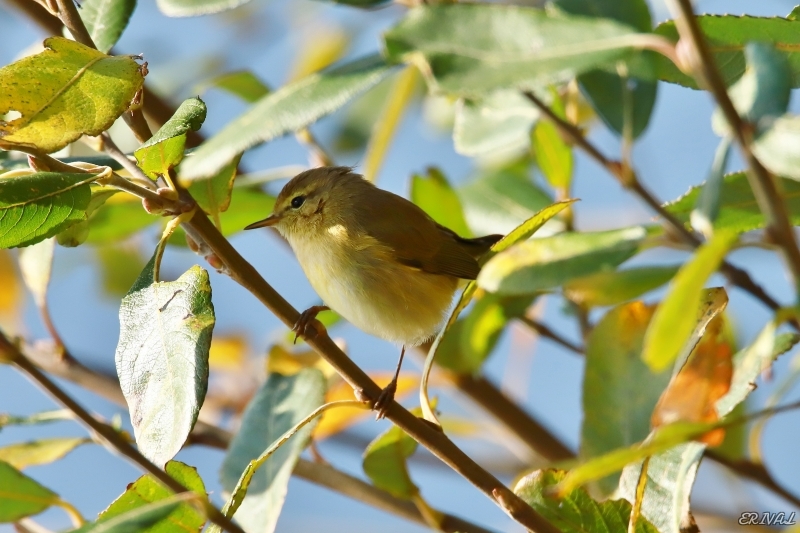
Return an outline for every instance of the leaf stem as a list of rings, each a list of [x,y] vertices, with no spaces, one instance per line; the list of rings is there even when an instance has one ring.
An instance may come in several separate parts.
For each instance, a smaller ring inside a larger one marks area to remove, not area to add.
[[[59,403],[73,412],[82,423],[104,439],[115,449],[168,488],[177,494],[191,491],[147,459],[135,448],[124,439],[120,435],[114,428],[98,420],[94,417],[44,374],[0,331],[0,352],[50,395]],[[242,529],[227,518],[209,502],[207,498],[203,498],[201,503],[202,509],[210,520],[230,533],[245,533]]]
[[[749,168],[747,174],[750,185],[760,209],[766,217],[768,222],[767,232],[781,248],[795,285],[796,295],[800,296],[800,249],[792,225],[789,220],[787,208],[780,194],[775,178],[754,155],[751,148],[753,131],[736,110],[729,96],[721,75],[715,65],[714,59],[700,28],[689,0],[669,0],[668,5],[674,16],[676,25],[682,41],[690,45],[690,53],[694,54],[697,60],[688,62],[696,67],[695,76],[700,84],[711,93],[722,111],[733,132],[745,160]]]
[[[526,316],[517,318],[523,323],[542,337],[546,338],[574,353],[580,355],[584,355],[584,349],[561,336],[561,335],[555,332],[547,326]]]

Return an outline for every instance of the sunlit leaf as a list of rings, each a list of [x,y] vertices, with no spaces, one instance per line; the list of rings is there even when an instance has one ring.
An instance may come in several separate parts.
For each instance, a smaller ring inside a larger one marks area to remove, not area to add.
[[[524,152],[530,146],[530,129],[539,116],[539,110],[517,90],[499,89],[479,98],[461,100],[456,110],[453,133],[454,147],[458,153],[469,156],[496,156],[498,152],[515,154]]]
[[[4,461],[0,461],[0,522],[12,522],[24,517],[36,514],[48,508],[59,500],[58,495],[26,476]]]
[[[556,189],[563,189],[568,188],[572,178],[573,158],[571,146],[565,142],[554,123],[549,120],[541,120],[534,127],[531,134],[533,155],[539,168],[547,181]],[[563,117],[563,104],[555,94],[551,107],[558,115]]]
[[[4,461],[19,470],[32,466],[46,464],[60,459],[82,444],[93,442],[89,438],[49,438],[38,440],[13,444],[0,448],[0,461]]]
[[[796,180],[800,180],[800,135],[800,116],[794,115],[786,115],[775,120],[756,139],[753,145],[753,152],[765,167],[772,172]]]
[[[190,183],[187,189],[192,196],[197,202],[201,209],[215,219],[223,212],[227,210],[230,204],[232,190],[240,158],[240,156],[236,156],[232,161],[213,176],[209,178],[195,180]]]
[[[69,533],[139,533],[145,531],[159,530],[159,525],[166,524],[168,528],[174,525],[166,520],[177,508],[181,507],[187,498],[187,494],[178,494],[162,500],[132,509],[107,520],[100,520],[87,524]],[[173,528],[166,531],[175,531]],[[180,529],[181,533],[186,529]]]
[[[391,70],[379,56],[370,56],[307,77],[285,86],[266,96],[198,148],[182,167],[182,177],[190,179],[213,175],[237,155],[252,147],[305,127],[322,117],[340,108],[351,99],[377,83]]]
[[[74,224],[86,219],[86,211],[92,198],[90,184],[97,177],[90,174],[65,174],[45,172],[41,172],[17,177],[0,179],[0,249],[34,244],[54,235]]]
[[[249,2],[251,0],[157,0],[157,4],[160,11],[166,15],[173,17],[185,17],[206,15],[232,9]]]
[[[600,272],[568,281],[563,285],[564,294],[572,301],[587,307],[591,307],[615,305],[638,297],[665,284],[677,273],[679,266],[652,266],[650,267],[639,267],[612,271]]]
[[[670,284],[669,292],[657,309],[647,333],[642,358],[654,371],[661,371],[675,361],[697,323],[703,287],[708,279],[718,268],[730,248],[736,240],[736,234],[730,231],[717,231],[709,242],[699,248],[689,262],[683,265]]]
[[[472,237],[471,233],[464,218],[463,211],[459,197],[450,185],[442,172],[434,167],[430,167],[425,175],[416,174],[412,176],[411,187],[411,200],[425,211],[438,223],[456,232],[460,237]]]
[[[503,294],[523,294],[558,286],[570,279],[613,268],[636,254],[648,233],[642,226],[602,232],[568,233],[520,243],[497,255],[487,262],[477,279],[478,285],[488,291]]]
[[[13,147],[13,143],[33,145],[46,152],[54,152],[76,140],[82,135],[97,135],[110,127],[113,123],[130,105],[137,91],[142,87],[143,79],[138,62],[129,56],[109,56],[74,41],[60,37],[50,37],[44,41],[45,50],[38,54],[27,57],[0,69],[0,116],[10,111],[18,111],[22,116],[8,122],[0,121],[0,143]],[[92,105],[86,105],[87,97],[91,99]],[[36,90],[31,90],[29,84],[35,84]]]
[[[564,479],[566,471],[550,469],[536,471],[523,477],[515,486],[514,492],[552,524],[565,533],[583,533],[589,531],[602,531],[610,533],[621,533],[629,531],[628,524],[632,508],[631,503],[624,499],[610,500],[599,502],[592,499],[584,489],[576,488],[558,498],[553,498],[549,491],[557,484]],[[636,523],[635,533],[658,533],[655,527],[642,517]]]
[[[633,43],[631,39],[635,32],[632,28],[611,20],[565,15],[553,16],[540,9],[502,4],[434,4],[415,7],[393,28],[384,34],[389,60],[415,62],[427,77],[432,90],[467,96],[476,96],[496,89],[513,87],[532,89],[571,78],[583,71],[606,64],[627,56]]]
[[[169,120],[148,140],[134,152],[139,167],[151,178],[155,178],[159,175],[165,175],[183,159],[187,132],[199,130],[206,117],[207,109],[205,103],[195,96],[184,101]]]
[[[101,52],[108,53],[120,37],[126,26],[136,6],[136,0],[82,0],[79,13],[94,43]]]
[[[220,475],[222,487],[228,492],[233,491],[242,473],[251,461],[261,455],[271,444],[322,404],[325,386],[324,376],[317,369],[306,369],[290,377],[271,373],[266,382],[251,401],[242,418],[241,428],[232,441],[222,465]],[[249,533],[271,533],[275,528],[285,497],[290,476],[299,455],[307,442],[314,424],[309,424],[303,428],[273,454],[254,474],[244,499],[234,517]]]
[[[223,74],[205,82],[198,88],[198,92],[204,92],[210,88],[218,88],[236,96],[248,103],[254,103],[271,92],[269,87],[252,72],[248,70],[241,70]]]
[[[370,443],[364,451],[363,464],[364,471],[375,486],[390,493],[397,498],[410,499],[419,494],[419,489],[411,479],[407,466],[407,459],[416,451],[418,443],[397,426],[393,426]],[[418,417],[421,410],[416,409],[411,411]]]
[[[195,265],[174,282],[154,282],[154,257],[145,268],[127,295],[123,298],[120,309],[120,337],[115,356],[117,372],[122,390],[128,404],[138,449],[153,462],[162,466],[181,449],[196,420],[207,390],[208,374],[208,353],[215,319],[211,298],[211,289],[207,271]]]

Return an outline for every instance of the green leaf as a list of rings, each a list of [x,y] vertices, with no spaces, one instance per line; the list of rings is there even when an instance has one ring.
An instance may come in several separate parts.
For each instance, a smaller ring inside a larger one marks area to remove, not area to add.
[[[40,172],[13,178],[0,178],[0,248],[9,248],[34,244],[54,235],[74,224],[86,219],[86,212],[91,199],[90,183],[98,177],[90,174],[65,174],[45,172]]]
[[[453,136],[455,151],[470,157],[495,156],[499,153],[518,153],[526,151],[530,143],[530,130],[540,114],[537,108],[517,90],[500,89],[475,99],[463,99],[456,109]]]
[[[122,390],[128,404],[138,448],[152,462],[162,466],[181,449],[195,422],[206,394],[208,378],[208,355],[215,318],[211,298],[211,289],[207,272],[195,265],[174,282],[154,282],[154,256],[127,295],[123,298],[120,309],[120,337],[115,356],[117,372]]]
[[[717,270],[731,246],[735,243],[737,236],[734,232],[721,230],[716,232],[710,241],[698,248],[691,260],[682,267],[671,282],[669,292],[657,309],[647,333],[642,358],[656,372],[662,371],[675,361],[691,334],[698,320],[698,312],[702,299],[703,287],[710,276]]]
[[[471,237],[472,233],[468,227],[464,217],[460,199],[440,170],[431,166],[425,175],[416,174],[412,176],[411,191],[411,200],[420,207],[438,223],[452,230],[462,237]]]
[[[61,246],[68,247],[76,247],[83,243],[87,240],[90,229],[90,225],[88,220],[82,220],[56,235],[56,240]],[[89,219],[94,212],[106,202],[110,198],[115,195],[120,191],[113,189],[99,186],[97,187],[93,186],[91,198],[86,210],[86,215]]]
[[[140,200],[130,195],[120,193],[95,211],[89,218],[89,224],[90,230],[86,242],[90,244],[107,244],[119,242],[155,223],[159,220],[156,216],[150,214],[145,211]]]
[[[84,135],[96,136],[107,129],[127,109],[144,82],[139,65],[129,56],[109,56],[71,40],[60,37],[50,37],[44,41],[45,51],[28,57],[0,69],[0,116],[12,110],[19,112],[21,116],[9,122],[0,121],[0,143],[12,148],[14,143],[32,145],[48,153],[59,150]],[[88,98],[92,105],[87,105]]]
[[[0,429],[8,425],[31,425],[50,422],[75,419],[73,413],[67,409],[60,409],[58,410],[46,411],[35,413],[25,416],[14,416],[4,413],[0,413]]]
[[[213,175],[237,155],[257,145],[305,127],[338,109],[350,100],[378,82],[389,73],[390,69],[379,56],[370,56],[365,58],[314,74],[287,85],[263,98],[249,110],[232,121],[218,133],[198,148],[182,167],[182,177],[189,179]]]
[[[729,230],[741,233],[766,227],[767,222],[760,210],[750,187],[745,172],[736,172],[725,176],[722,181],[719,197],[719,213],[714,223],[714,229],[719,230]],[[782,197],[787,205],[790,221],[795,225],[800,225],[800,185],[797,181],[784,178],[779,178]],[[679,198],[665,205],[666,209],[680,220],[688,225],[691,211],[698,201],[702,185],[693,187],[685,194]]]
[[[325,1],[329,1],[333,3],[341,4],[350,6],[354,7],[367,8],[373,8],[379,6],[388,2],[390,0],[322,0]]]
[[[175,17],[185,17],[205,15],[216,13],[235,8],[247,3],[251,0],[157,0],[157,5],[160,11],[168,16]]]
[[[800,54],[797,50],[800,43],[800,33],[798,33],[798,22],[779,17],[763,17],[724,15],[699,15],[697,21],[708,41],[710,50],[725,84],[729,86],[735,82],[745,73],[746,65],[744,50],[747,43],[753,42],[768,43],[785,53],[791,74],[791,88],[800,87]],[[695,80],[683,73],[666,57],[656,56],[656,62],[658,79],[696,89],[698,88]],[[679,36],[673,20],[656,26],[655,33],[663,36],[677,44]]]
[[[646,69],[650,75],[645,79],[624,77],[616,72],[609,72],[602,70],[593,70],[580,75],[578,79],[582,90],[599,116],[613,131],[620,135],[624,134],[626,119],[626,111],[631,113],[630,120],[632,138],[637,138],[646,128],[655,102],[657,91],[657,84],[653,79],[652,53],[646,53],[641,55],[639,69]],[[650,32],[652,28],[652,20],[647,3],[643,0],[627,0],[623,1],[609,0],[558,0],[555,4],[561,9],[572,14],[613,19],[644,32]],[[629,104],[630,110],[625,109]]]
[[[746,44],[745,53],[747,68],[744,74],[729,90],[729,95],[734,106],[743,119],[755,125],[769,121],[784,114],[788,107],[791,88],[789,67],[785,55],[767,44],[754,42]],[[721,110],[717,108],[712,118],[712,125],[716,133],[721,136],[731,136],[730,127]]]
[[[594,307],[615,305],[638,297],[665,284],[677,273],[679,266],[655,266],[651,267],[643,267],[597,273],[568,281],[564,285],[564,293],[570,300],[587,307]]]
[[[219,214],[227,210],[230,204],[232,190],[238,166],[241,156],[237,156],[231,162],[210,178],[195,180],[189,183],[187,189],[202,210],[214,218],[218,218]]]
[[[571,279],[614,268],[637,253],[648,232],[642,226],[602,232],[568,233],[520,243],[490,259],[482,269],[477,280],[478,286],[488,291],[503,294],[525,294],[558,286]]]
[[[457,191],[464,209],[464,215],[469,226],[475,235],[481,235],[498,233],[505,234],[512,230],[552,203],[550,196],[534,184],[530,178],[527,163],[517,163],[497,170],[481,173],[477,178],[458,188]]]
[[[772,172],[796,180],[800,180],[800,151],[798,147],[800,143],[800,116],[787,115],[776,119],[771,123],[770,127],[761,133],[756,139],[752,146],[753,152],[765,167]]]
[[[165,175],[183,159],[186,134],[190,131],[195,131],[199,130],[206,117],[207,109],[205,103],[195,96],[184,101],[169,120],[147,141],[138,149],[134,153],[140,168],[151,178],[155,178],[159,175]]]
[[[550,490],[566,477],[566,471],[549,469],[536,471],[523,477],[515,486],[514,492],[552,524],[564,533],[584,533],[590,531],[614,533],[624,533],[628,531],[628,525],[632,509],[631,503],[623,499],[598,502],[592,499],[585,490],[578,488],[571,491],[562,498],[557,499],[550,496]],[[646,519],[640,515],[634,531],[638,533],[658,533],[657,529]]]
[[[80,15],[94,43],[101,52],[108,53],[120,37],[126,26],[136,6],[136,0],[84,0],[81,4]]]
[[[82,444],[91,443],[91,439],[83,438],[51,438],[13,444],[0,448],[0,461],[4,461],[20,470],[30,466],[46,464],[60,459]]]
[[[624,446],[628,446],[645,438],[650,431],[650,417],[661,394],[671,378],[670,372],[653,373],[640,357],[644,336],[655,308],[639,302],[632,302],[614,308],[605,315],[592,330],[586,344],[586,365],[582,399],[584,415],[581,432],[580,455],[584,459],[598,456]],[[598,485],[604,495],[608,495],[616,489],[618,479],[614,477],[601,479]]]
[[[407,459],[416,451],[418,443],[397,426],[393,426],[388,430],[380,435],[369,444],[365,450],[362,465],[365,473],[376,487],[386,491],[398,498],[405,499],[411,499],[419,493],[419,488],[412,482],[407,466]],[[411,411],[418,417],[421,413],[420,408]]]
[[[690,215],[692,226],[696,228],[708,238],[712,237],[714,223],[719,216],[721,195],[725,169],[730,151],[732,137],[725,136],[720,142],[716,151],[708,179],[703,186],[696,204]]]
[[[399,24],[383,35],[389,60],[418,63],[432,90],[465,96],[476,96],[501,88],[514,88],[534,89],[569,79],[582,72],[620,59],[629,55],[635,32],[630,27],[611,20],[564,15],[555,16],[534,8],[496,4],[437,4],[413,8]]]
[[[131,511],[145,509],[152,503],[169,501],[173,495],[171,491],[150,475],[146,475],[139,478],[132,484],[98,516],[97,524],[106,523]],[[142,526],[138,531],[150,533],[178,533],[190,531],[199,531],[205,523],[205,517],[194,507],[187,503],[175,504],[172,509],[146,527]],[[170,476],[190,490],[202,496],[206,496],[206,490],[203,481],[195,468],[175,460],[167,462],[165,469]]]
[[[198,88],[198,92],[204,92],[210,88],[218,88],[236,96],[249,103],[254,103],[270,93],[269,87],[251,71],[247,70],[241,70],[220,75],[204,83]]]
[[[527,240],[550,220],[567,207],[578,200],[571,199],[554,203],[545,207],[520,224],[493,245],[484,257],[491,257],[503,251],[520,242]]]
[[[120,300],[128,291],[137,278],[147,261],[135,244],[125,244],[119,245],[111,244],[95,248],[96,258],[95,265],[100,270],[101,285],[104,291],[116,301]]]
[[[187,494],[172,495],[172,497],[136,508],[107,520],[98,520],[71,531],[70,533],[139,533],[145,531],[162,531],[172,533],[183,533],[187,531],[178,524],[176,528],[169,527],[173,524],[167,524],[165,530],[162,524],[166,524],[166,519],[179,507],[186,505],[183,501],[187,499]]]
[[[20,250],[18,257],[18,262],[24,283],[32,295],[35,303],[40,309],[46,306],[46,298],[48,286],[51,278],[55,241],[52,239],[47,239],[36,244]]]
[[[554,123],[549,120],[542,120],[537,123],[531,134],[533,152],[538,166],[547,181],[556,189],[567,189],[572,179],[573,163],[573,155],[571,146],[564,141]],[[557,94],[554,94],[551,107],[560,117],[564,114],[563,104]]]
[[[245,187],[233,187],[230,203],[233,207],[220,215],[221,233],[227,237],[240,232],[248,225],[253,222],[254,213],[266,215],[271,212],[276,199],[272,196],[257,188]],[[171,245],[186,246],[185,234],[179,226],[168,241]]]
[[[326,385],[322,373],[318,370],[309,368],[291,376],[271,373],[266,382],[250,402],[243,415],[241,428],[232,441],[222,465],[220,475],[222,486],[228,492],[233,491],[241,475],[251,460],[255,459],[276,440],[322,404]],[[269,533],[274,530],[285,498],[289,479],[299,456],[306,444],[314,425],[310,424],[303,428],[290,440],[278,449],[254,475],[242,504],[234,518],[250,533]]]
[[[22,518],[39,513],[59,501],[58,495],[41,485],[31,478],[26,476],[4,461],[0,461],[0,523],[13,522]]]

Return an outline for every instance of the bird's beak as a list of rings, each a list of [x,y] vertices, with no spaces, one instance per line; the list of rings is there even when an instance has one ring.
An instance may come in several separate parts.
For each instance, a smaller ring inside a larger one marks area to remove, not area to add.
[[[262,220],[250,224],[243,229],[247,230],[269,226],[273,226],[279,222],[281,217],[275,214],[271,214],[270,216]]]

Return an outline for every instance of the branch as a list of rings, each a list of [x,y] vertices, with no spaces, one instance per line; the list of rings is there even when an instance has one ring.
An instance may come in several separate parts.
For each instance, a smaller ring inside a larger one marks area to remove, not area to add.
[[[706,449],[704,456],[728,468],[740,476],[754,481],[782,497],[787,501],[800,508],[800,498],[799,498],[777,483],[763,465],[742,459],[730,459],[712,449]]]
[[[525,316],[517,318],[523,323],[542,337],[550,340],[570,351],[579,355],[583,355],[584,349],[561,336],[546,325]]]
[[[517,521],[532,530],[539,532],[554,532],[558,530],[491,474],[476,463],[450,440],[440,429],[413,415],[395,401],[387,409],[386,417],[473,484]],[[299,313],[261,277],[254,267],[245,260],[218,231],[205,214],[198,211],[193,218],[185,223],[195,234],[200,236],[226,268],[232,278],[253,294],[288,327],[292,327],[300,317]],[[306,339],[307,343],[333,366],[342,377],[359,393],[374,402],[380,394],[381,388],[360,368],[323,332],[318,337]]]
[[[88,428],[103,438],[115,449],[175,493],[191,493],[191,491],[147,459],[112,427],[99,421],[68,395],[43,373],[23,354],[9,341],[2,331],[0,331],[0,360],[4,360],[12,363],[25,373],[59,403],[74,413],[79,420]],[[233,523],[209,502],[206,497],[201,500],[204,513],[211,521],[230,533],[245,533],[240,527]]]
[[[699,61],[689,61],[696,69],[695,75],[702,86],[711,92],[733,131],[749,170],[747,174],[750,185],[760,209],[769,221],[767,230],[773,241],[780,246],[793,278],[796,290],[800,295],[800,251],[793,228],[789,219],[787,209],[779,191],[773,175],[767,171],[753,153],[751,148],[753,128],[743,120],[734,107],[697,21],[689,0],[670,0],[668,4],[675,18],[676,25],[682,41],[691,44],[690,49]]]
[[[626,172],[620,163],[609,159],[598,150],[593,144],[589,142],[577,127],[558,116],[542,101],[532,93],[528,91],[523,94],[550,120],[554,123],[563,135],[586,152],[593,159],[615,177],[623,187],[630,190],[660,216],[667,231],[678,239],[694,248],[698,247],[701,243],[698,237],[687,229],[684,225],[663,207],[638,179],[632,171]],[[733,284],[744,290],[760,301],[769,308],[774,311],[780,308],[780,304],[752,279],[747,272],[724,261],[720,268],[720,272]],[[791,324],[800,332],[800,324],[795,319]]]
[[[58,8],[59,16],[61,20],[72,36],[74,40],[88,47],[96,49],[96,46],[91,37],[82,20],[73,0],[56,0]]]

